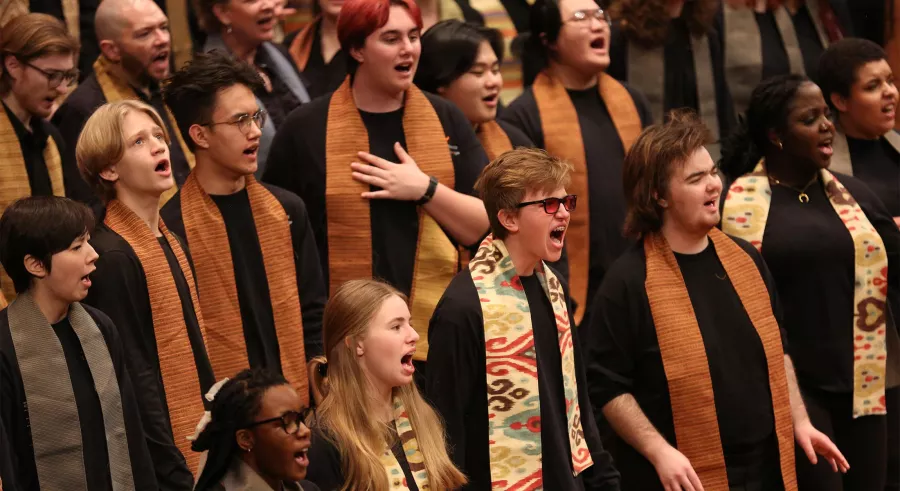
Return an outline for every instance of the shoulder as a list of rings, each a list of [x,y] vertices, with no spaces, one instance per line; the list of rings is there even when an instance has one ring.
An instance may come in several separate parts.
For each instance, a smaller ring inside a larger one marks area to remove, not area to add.
[[[82,82],[78,86],[66,99],[57,113],[61,115],[67,115],[71,113],[88,116],[94,112],[99,106],[103,105],[106,101],[101,88],[93,72]]]
[[[327,119],[330,103],[333,93],[328,93],[314,99],[308,103],[302,105],[292,111],[283,124],[282,127],[301,129],[310,124],[324,125]],[[299,133],[306,133],[302,131]]]
[[[520,112],[535,110],[537,106],[532,86],[525,88],[521,94],[508,105],[504,112],[504,113],[508,112],[511,114],[522,113]]]
[[[100,254],[102,259],[104,254],[110,254],[134,257],[137,256],[130,244],[123,238],[104,224],[100,224],[91,235],[90,242],[91,246]]]
[[[180,188],[165,205],[160,210],[160,215],[167,227],[171,228],[182,222],[182,216],[180,196]]]
[[[763,256],[750,242],[739,237],[728,234],[726,234],[727,237],[742,249],[745,253],[751,257],[761,273],[764,272],[766,268]]]
[[[634,290],[635,288],[643,290],[646,279],[646,261],[642,242],[638,241],[637,243],[632,245],[615,261],[612,264],[604,277],[600,287],[600,292],[610,295],[617,295],[623,292],[628,292]]]
[[[465,269],[455,276],[448,286],[436,307],[431,320],[429,332],[442,329],[440,326],[445,326],[459,334],[458,328],[463,325],[474,326],[482,325],[483,320],[482,309],[476,288],[469,270]]]
[[[506,134],[514,148],[523,147],[534,147],[533,143],[523,131],[509,122],[501,120],[497,120],[497,123]]]
[[[631,86],[628,82],[619,80],[619,83],[621,83],[630,95],[641,118],[642,126],[646,127],[653,123],[651,110],[649,101],[643,93],[637,89]]]
[[[115,339],[119,336],[116,331],[116,326],[109,316],[99,309],[83,303],[78,303],[90,316],[103,334],[105,339],[107,339],[108,344],[110,339]]]
[[[40,123],[42,127],[46,134],[52,138],[58,147],[65,144],[61,133],[58,128],[49,121],[44,119],[39,119]]]
[[[455,104],[444,98],[430,92],[422,91],[422,92],[431,104],[438,116],[445,128],[449,122],[455,124],[461,121],[467,121],[464,114],[462,112]]]
[[[296,194],[283,188],[267,183],[259,183],[274,196],[284,209],[286,213],[291,216],[307,216],[307,209],[304,200]]]

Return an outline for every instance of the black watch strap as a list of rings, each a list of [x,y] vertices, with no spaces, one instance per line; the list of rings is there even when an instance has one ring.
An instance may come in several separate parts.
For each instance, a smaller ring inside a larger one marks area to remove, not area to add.
[[[435,176],[430,176],[429,184],[424,194],[420,199],[416,201],[415,205],[423,205],[431,201],[434,196],[438,185],[438,180]]]

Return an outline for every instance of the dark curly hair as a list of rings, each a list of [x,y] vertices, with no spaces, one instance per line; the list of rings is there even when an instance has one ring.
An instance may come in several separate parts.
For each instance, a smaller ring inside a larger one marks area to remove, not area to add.
[[[262,399],[266,391],[270,388],[289,384],[281,374],[263,369],[245,369],[224,384],[216,395],[209,408],[212,418],[206,427],[192,444],[192,450],[198,452],[209,451],[203,471],[199,477],[194,491],[204,491],[211,489],[221,481],[228,469],[236,453],[240,453],[235,433],[253,423],[261,408]]]
[[[792,102],[801,86],[807,83],[813,83],[805,76],[796,74],[774,76],[759,84],[752,93],[745,117],[741,121],[738,128],[723,142],[722,148],[721,169],[728,179],[733,180],[751,171],[764,155],[767,146],[771,145],[769,138],[769,131],[781,132],[785,129]]]
[[[614,0],[609,7],[610,16],[619,26],[626,38],[644,47],[649,48],[662,45],[667,37],[671,19],[667,6],[668,0]],[[688,27],[691,33],[697,36],[706,35],[711,31],[719,8],[719,0],[696,0],[685,2],[683,15],[686,19]]]

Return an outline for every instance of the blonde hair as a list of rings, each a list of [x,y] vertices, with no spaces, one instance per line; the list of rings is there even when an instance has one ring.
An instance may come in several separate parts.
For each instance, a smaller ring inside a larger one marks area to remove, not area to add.
[[[517,206],[524,198],[528,191],[553,191],[560,187],[567,187],[570,183],[573,166],[569,162],[548,154],[545,150],[530,148],[518,148],[504,153],[485,167],[475,184],[475,188],[479,193],[488,214],[492,234],[499,239],[505,239],[508,235],[508,230],[499,222],[498,211],[503,210],[516,213]]]
[[[65,25],[56,18],[46,14],[36,13],[30,13],[13,19],[0,30],[0,77],[0,94],[4,95],[11,90],[13,81],[5,69],[5,56],[14,56],[24,63],[35,59],[50,55],[71,55],[75,58],[80,50],[78,41],[68,33]]]
[[[393,440],[388,426],[373,421],[371,415],[373,411],[371,399],[367,396],[367,380],[358,362],[354,347],[359,340],[364,339],[371,321],[388,298],[395,296],[407,301],[405,296],[389,285],[375,280],[362,279],[345,282],[329,299],[324,313],[323,328],[325,351],[327,355],[327,377],[323,379],[317,368],[326,362],[324,357],[316,357],[311,364],[313,388],[325,395],[318,408],[317,423],[340,451],[345,482],[341,490],[387,491],[390,486],[380,457]],[[414,383],[394,388],[394,395],[403,402],[423,457],[431,491],[440,491],[459,488],[466,482],[465,476],[454,466],[447,453],[443,426],[437,413],[420,395]]]
[[[170,138],[163,120],[153,107],[136,100],[124,100],[106,104],[97,109],[86,122],[78,139],[76,147],[76,158],[79,171],[82,177],[105,203],[116,198],[116,191],[113,183],[101,177],[101,172],[120,161],[125,153],[126,144],[123,130],[124,120],[129,112],[138,111],[146,114],[162,129],[166,144],[170,145]]]

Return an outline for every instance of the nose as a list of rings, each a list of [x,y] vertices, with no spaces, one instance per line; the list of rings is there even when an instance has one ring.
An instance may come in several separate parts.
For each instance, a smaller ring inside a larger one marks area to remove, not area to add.
[[[164,153],[168,150],[168,146],[164,140],[158,140],[155,138],[152,139],[152,146],[151,151],[152,155],[158,155]]]
[[[159,28],[155,32],[156,36],[154,42],[154,46],[161,46],[168,45],[171,40],[171,36],[170,32],[166,29]]]
[[[893,83],[889,83],[885,85],[887,86],[886,92],[886,96],[895,102],[898,100],[898,90],[897,86]]]
[[[249,140],[255,140],[260,138],[262,134],[262,129],[259,124],[255,120],[251,120],[252,122],[248,130],[246,135]]]
[[[570,212],[565,206],[565,204],[561,202],[557,211],[554,215],[558,218],[563,219],[570,217],[571,213]]]
[[[66,95],[70,90],[70,88],[64,79],[55,89],[56,91],[59,95]]]
[[[418,332],[411,326],[409,326],[409,332],[408,341],[406,341],[410,344],[415,343],[419,340],[420,336]]]
[[[485,87],[491,89],[502,86],[503,81],[502,78],[502,73],[498,70],[496,73],[490,70],[485,78]]]
[[[720,192],[723,188],[723,184],[722,179],[720,174],[710,174],[707,186],[707,192]]]
[[[311,434],[311,430],[307,425],[306,421],[302,421],[298,426],[297,430],[294,434],[297,439],[301,440],[305,440],[310,438]]]
[[[89,242],[86,242],[84,247],[88,248],[87,264],[94,264],[99,257],[99,255]]]

